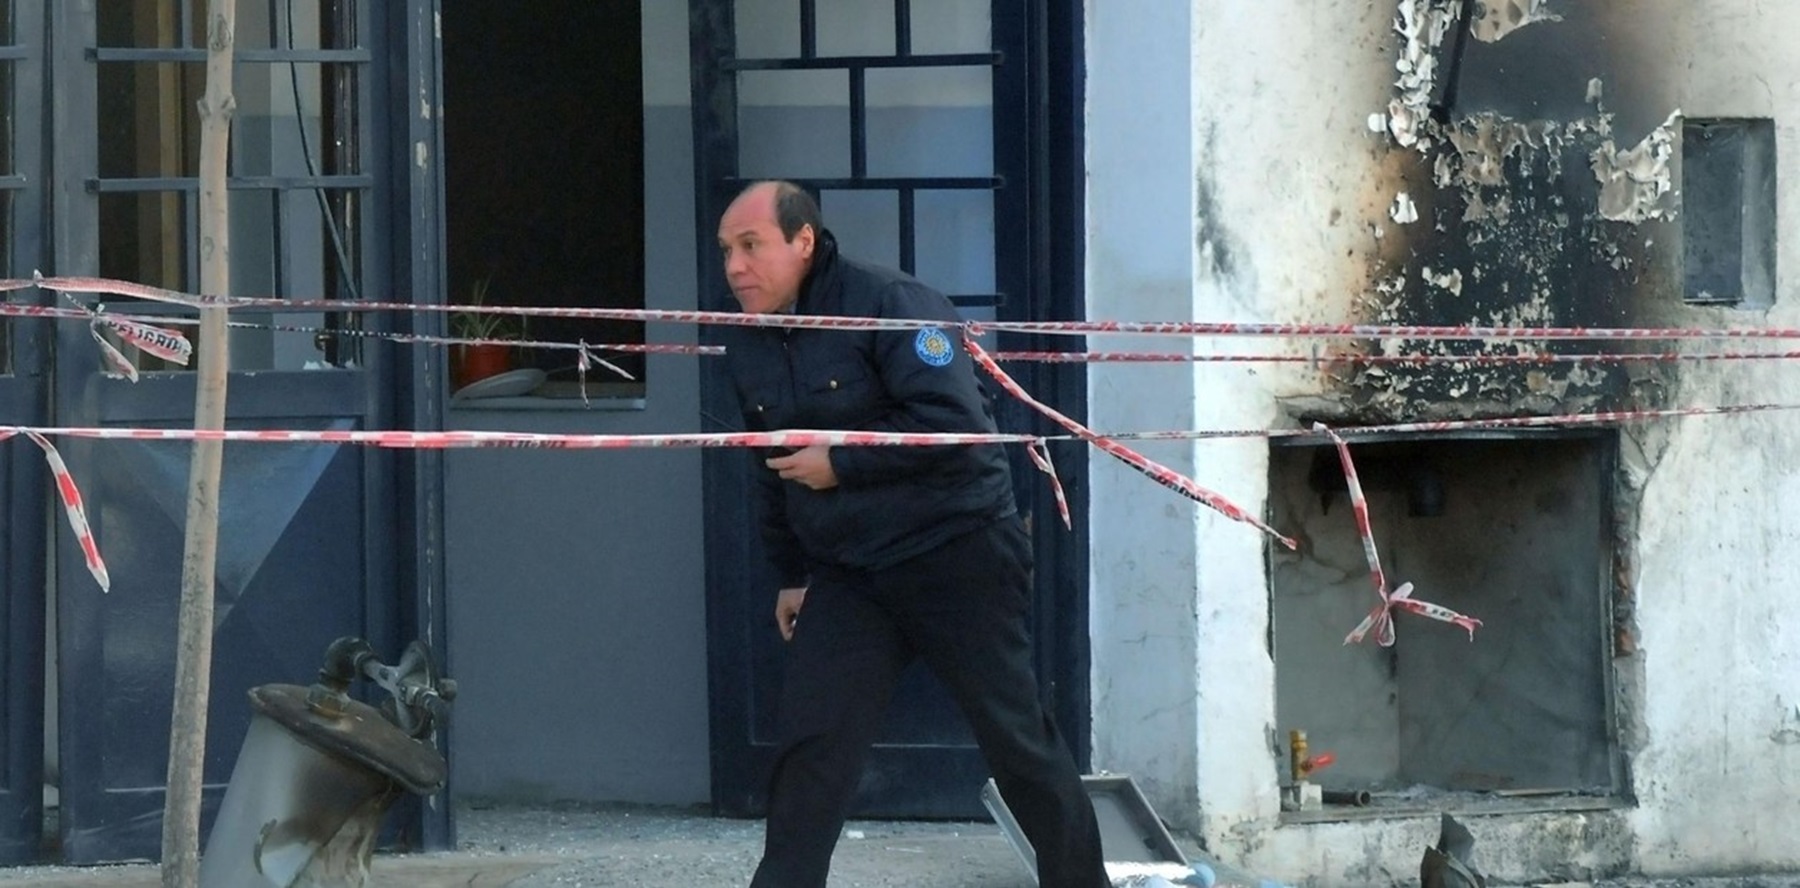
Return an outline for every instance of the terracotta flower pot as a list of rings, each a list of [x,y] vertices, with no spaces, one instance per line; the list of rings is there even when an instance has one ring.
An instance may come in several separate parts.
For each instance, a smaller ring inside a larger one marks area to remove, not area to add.
[[[460,345],[456,347],[456,358],[452,370],[453,387],[459,389],[480,380],[512,369],[511,347],[499,344],[481,344],[477,345]]]

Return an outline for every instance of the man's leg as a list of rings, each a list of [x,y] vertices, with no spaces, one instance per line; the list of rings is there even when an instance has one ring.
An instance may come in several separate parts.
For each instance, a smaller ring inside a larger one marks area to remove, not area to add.
[[[1094,810],[1071,755],[1039,697],[1027,627],[1030,591],[1030,543],[1017,519],[965,535],[932,552],[882,573],[875,579],[883,602],[896,610],[908,639],[950,690],[970,723],[998,788],[1037,854],[1041,888],[1100,888],[1107,884]]]
[[[857,786],[863,761],[909,652],[890,616],[875,605],[860,584],[818,579],[808,591],[786,657],[778,720],[779,745],[771,776],[764,854],[751,888],[824,888],[833,852]]]

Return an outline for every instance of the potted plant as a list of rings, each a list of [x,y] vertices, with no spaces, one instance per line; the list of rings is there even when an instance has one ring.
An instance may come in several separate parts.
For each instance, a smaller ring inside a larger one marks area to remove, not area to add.
[[[499,340],[510,341],[523,338],[526,320],[521,316],[473,311],[460,311],[451,313],[450,326],[452,335],[457,339],[488,340],[480,345],[463,343],[454,345],[451,370],[453,388],[459,389],[475,382],[511,370],[513,348]],[[463,305],[484,306],[490,283],[489,277],[482,277],[471,287],[469,299]]]

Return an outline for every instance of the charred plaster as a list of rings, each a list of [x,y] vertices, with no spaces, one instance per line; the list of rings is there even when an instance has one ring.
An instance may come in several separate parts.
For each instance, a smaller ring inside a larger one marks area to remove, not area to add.
[[[1195,187],[1195,244],[1199,275],[1223,282],[1236,278],[1240,269],[1238,259],[1242,251],[1234,235],[1223,223],[1212,166],[1204,162],[1196,164]],[[1217,158],[1217,133],[1214,127],[1208,126],[1202,136],[1201,158]]]
[[[1468,18],[1473,41],[1454,40],[1465,11],[1456,0],[1401,0],[1394,22],[1397,75],[1388,109],[1369,126],[1406,162],[1391,165],[1392,225],[1384,226],[1360,312],[1373,323],[1514,326],[1618,326],[1639,323],[1664,271],[1651,260],[1665,223],[1679,212],[1670,157],[1680,121],[1665,106],[1653,126],[1641,126],[1658,97],[1634,88],[1630,34],[1611,33],[1590,4],[1516,0],[1475,1]],[[1290,411],[1343,423],[1536,414],[1659,406],[1662,370],[1635,365],[1563,364],[1492,366],[1453,364],[1368,366],[1338,374],[1326,402],[1290,403]],[[1570,354],[1618,351],[1631,346],[1579,341],[1570,343],[1388,340],[1371,344],[1370,353],[1388,355]]]
[[[1561,16],[1549,10],[1545,0],[1472,0],[1475,4],[1475,13],[1471,25],[1472,36],[1476,39],[1489,43],[1497,42],[1518,29],[1538,21],[1561,21]]]

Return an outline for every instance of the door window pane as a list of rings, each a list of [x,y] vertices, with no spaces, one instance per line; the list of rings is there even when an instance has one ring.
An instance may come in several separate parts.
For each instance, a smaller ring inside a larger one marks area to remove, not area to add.
[[[992,48],[990,3],[979,0],[910,0],[912,49],[915,54],[949,54],[987,52]]]
[[[101,276],[175,290],[188,290],[190,283],[188,264],[190,232],[196,229],[193,200],[188,193],[174,191],[104,193],[99,196],[99,272]]]
[[[16,173],[13,141],[15,132],[15,61],[0,61],[0,176],[8,176]],[[0,277],[13,277],[13,247],[14,243],[13,208],[13,191],[0,186]],[[0,317],[0,375],[11,375],[11,340],[15,326],[11,319]],[[12,3],[0,0],[0,46],[11,46],[14,40]],[[16,294],[0,293],[0,299],[18,298]]]
[[[931,191],[922,189],[915,197],[916,277],[952,295],[990,294],[996,291],[994,260],[994,194],[985,190]]]
[[[0,61],[0,176],[9,175],[17,172],[14,168],[14,149],[13,142],[15,126],[14,81],[15,76],[14,71],[15,62]],[[6,45],[6,41],[0,38],[0,45]]]
[[[360,158],[327,150],[335,143],[348,145],[348,141],[329,138],[342,123],[335,118],[354,106],[359,66],[346,64],[283,63],[239,64],[235,77],[236,109],[232,122],[233,175],[294,177],[359,173]]]
[[[894,0],[827,0],[817,3],[817,49],[820,56],[890,56],[896,53]]]
[[[0,317],[0,376],[12,375],[11,356],[11,339],[14,328],[13,319]],[[12,207],[13,192],[0,189],[0,243],[10,246],[13,242]],[[11,249],[0,249],[0,277],[13,277]],[[15,293],[0,293],[0,300],[14,301],[19,296]]]
[[[915,68],[871,69],[867,74],[869,175],[878,177],[951,176],[991,176],[993,169],[992,69],[984,67]]]
[[[847,73],[841,70],[803,70],[799,71],[749,71],[740,73],[739,138],[739,171],[744,177],[827,178],[847,177],[851,172]]]
[[[99,46],[110,48],[178,48],[186,46],[205,47],[204,28],[206,0],[188,0],[185,8],[173,0],[101,0],[93,5]]]
[[[98,64],[96,131],[98,135],[99,174],[101,178],[190,177],[197,176],[199,133],[196,104],[204,92],[205,65],[196,63],[115,62]]]
[[[344,25],[356,21],[356,0],[278,0],[272,3],[237,3],[236,43],[239,49],[254,48],[310,50],[354,48],[357,44],[355,28]],[[197,40],[193,45],[204,46],[204,40]]]
[[[235,41],[237,49],[343,49],[358,46],[357,31],[351,24],[358,20],[357,0],[275,0],[271,2],[246,2],[236,4]],[[94,4],[99,45],[108,48],[169,49],[206,47],[206,0],[189,0],[184,4],[175,0],[100,0]]]
[[[734,20],[736,43],[736,56],[740,58],[798,58],[801,50],[800,29],[800,0],[736,0],[734,8]]]
[[[899,202],[897,193],[890,191],[823,191],[820,196],[821,211],[826,226],[836,237],[845,256],[894,268],[900,265],[899,232]]]

